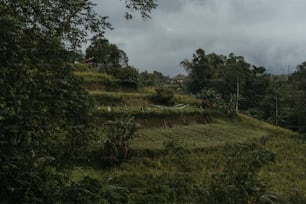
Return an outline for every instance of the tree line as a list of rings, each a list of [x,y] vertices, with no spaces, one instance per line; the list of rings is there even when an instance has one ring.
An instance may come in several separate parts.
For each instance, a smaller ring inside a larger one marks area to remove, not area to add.
[[[296,71],[288,75],[273,75],[268,73],[265,67],[258,67],[247,62],[243,56],[236,56],[233,52],[227,56],[214,53],[206,53],[202,48],[196,50],[191,59],[185,59],[179,63],[187,71],[187,76],[183,84],[174,84],[171,88],[186,94],[191,94],[203,100],[203,107],[206,108],[216,103],[233,103],[235,110],[269,122],[278,125],[301,132],[305,132],[303,112],[303,106],[305,98],[305,82],[303,78],[306,66],[305,62],[297,66]],[[146,71],[142,72],[135,68],[128,65],[128,58],[125,52],[104,38],[94,38],[91,45],[87,48],[85,58],[93,58],[95,70],[101,72],[111,75],[123,82],[124,86],[136,89],[140,87],[154,87],[159,91],[162,86],[169,85],[170,78],[157,71],[150,73]],[[169,89],[164,91],[169,92]]]
[[[245,113],[257,118],[265,120],[277,125],[280,125],[293,130],[305,133],[306,121],[305,106],[306,83],[305,79],[306,75],[306,63],[304,62],[296,66],[296,71],[288,75],[274,75],[267,73],[266,68],[254,66],[245,61],[244,57],[235,55],[232,53],[227,56],[212,53],[206,54],[203,49],[197,49],[191,60],[185,59],[180,64],[184,67],[188,74],[188,79],[185,84],[187,93],[198,94],[206,101],[211,98],[212,101],[218,99],[218,97],[224,101],[235,100],[235,110]]]

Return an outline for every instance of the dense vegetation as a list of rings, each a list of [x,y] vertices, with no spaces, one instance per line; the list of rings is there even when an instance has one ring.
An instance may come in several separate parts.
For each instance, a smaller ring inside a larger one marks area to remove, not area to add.
[[[90,0],[59,1],[0,0],[0,128],[0,203],[306,203],[306,169],[304,136],[305,132],[306,63],[297,66],[297,71],[287,76],[274,76],[267,73],[264,67],[251,66],[242,56],[209,54],[199,48],[190,60],[181,61],[189,76],[184,82],[174,82],[159,72],[140,72],[137,68],[129,66],[126,53],[106,39],[103,34],[111,26],[106,17],[97,16]],[[131,20],[133,12],[138,11],[143,18],[149,18],[151,10],[157,6],[155,0],[128,0],[123,2],[127,9],[126,18]],[[89,30],[93,36],[84,56],[78,49],[87,38]],[[240,112],[296,131],[292,132],[249,117]]]
[[[11,1],[1,0],[0,5],[0,62],[0,112],[0,158],[1,202],[16,203],[25,202],[29,203],[66,202],[72,198],[75,184],[66,176],[63,167],[64,161],[71,159],[83,158],[90,142],[94,137],[94,131],[92,115],[93,106],[86,90],[80,86],[80,81],[73,75],[71,67],[68,63],[72,60],[72,51],[81,45],[89,31],[98,36],[102,36],[105,29],[112,27],[107,21],[107,17],[100,17],[94,11],[92,2],[86,0],[64,1],[55,0],[49,1],[41,1],[15,0]],[[147,17],[151,9],[155,7],[154,1],[148,0],[139,5],[137,1],[125,1],[127,8],[140,11],[143,17]],[[126,17],[132,17],[129,13]]]
[[[187,90],[192,93],[199,94],[206,99],[206,106],[209,101],[207,99],[228,101],[234,96],[236,111],[240,111],[254,117],[304,133],[305,131],[305,121],[304,114],[305,108],[302,107],[305,101],[305,62],[297,66],[296,72],[286,75],[272,75],[267,73],[265,67],[257,67],[246,62],[242,56],[236,56],[232,53],[228,56],[218,55],[214,53],[206,54],[204,50],[198,49],[191,60],[185,60],[180,63],[184,66],[189,75],[189,79],[186,83]]]

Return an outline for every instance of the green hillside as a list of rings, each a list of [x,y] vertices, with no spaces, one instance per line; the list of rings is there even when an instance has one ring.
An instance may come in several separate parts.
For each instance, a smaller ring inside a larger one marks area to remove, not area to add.
[[[213,176],[221,172],[227,160],[228,147],[237,144],[256,144],[271,151],[275,156],[275,161],[264,166],[258,173],[258,178],[264,179],[269,193],[276,192],[275,196],[284,202],[294,201],[306,192],[306,162],[305,158],[306,152],[306,147],[301,141],[301,137],[295,133],[240,114],[238,118],[231,120],[221,117],[215,117],[211,123],[203,124],[180,125],[169,128],[160,128],[140,129],[132,144],[133,152],[132,157],[118,168],[104,169],[96,162],[72,166],[72,176],[76,181],[85,176],[89,176],[98,180],[107,186],[117,189],[120,193],[116,191],[111,195],[111,199],[119,199],[123,195],[131,202],[142,203],[189,202],[193,203],[204,202],[205,193],[198,193],[211,184]]]
[[[172,1],[171,8],[182,8],[179,15],[162,8],[153,14],[153,10],[170,3],[161,3],[156,0],[125,0],[118,4],[108,2],[88,0],[50,1],[1,0],[0,8],[0,204],[23,203],[43,203],[156,204],[194,204],[306,204],[306,62],[300,62],[293,71],[293,64],[288,64],[288,74],[279,74],[288,60],[301,56],[298,41],[282,43],[290,49],[274,46],[265,53],[258,54],[254,46],[245,46],[240,54],[249,53],[247,57],[223,51],[237,50],[233,46],[245,42],[245,36],[229,36],[226,43],[219,42],[221,35],[211,35],[210,48],[217,47],[219,53],[199,47],[193,53],[185,54],[194,44],[195,36],[181,35],[183,30],[174,28],[175,32],[168,32],[171,26],[166,24],[182,18],[197,18],[187,29],[198,32],[200,27],[208,28],[198,23],[216,23],[231,31],[240,27],[227,24],[241,21],[234,18],[231,12],[250,8],[246,4],[241,6],[235,1],[219,8],[217,3],[199,3],[195,1]],[[113,15],[137,20],[129,25],[120,39],[106,33],[114,28],[106,11]],[[252,14],[277,8],[259,3],[252,12],[239,13],[248,15],[248,27],[252,27],[252,23],[270,25],[265,23],[254,21]],[[128,42],[133,44],[133,60],[129,62],[129,55],[112,40],[129,47]],[[145,28],[155,29],[164,38],[146,38]],[[209,5],[226,14],[223,19],[210,13]],[[140,26],[140,19],[148,20],[152,17],[159,17],[147,26]],[[143,49],[148,42],[166,43]],[[198,16],[206,13],[212,17],[204,20]],[[162,26],[153,24],[164,19]],[[247,58],[251,59],[260,66],[249,62]],[[244,17],[235,13],[234,17]],[[280,12],[286,15],[292,12]],[[167,17],[176,17],[173,21]]]
[[[94,74],[86,73],[84,85],[89,89],[93,87],[87,82],[94,81],[101,84],[89,92],[98,106],[95,113],[97,125],[100,129],[105,121],[118,119],[125,115],[133,116],[136,122],[141,125],[131,142],[131,150],[130,157],[120,165],[108,166],[107,169],[101,159],[103,154],[103,143],[93,143],[91,149],[94,159],[84,162],[69,164],[68,168],[74,181],[79,182],[85,177],[97,180],[104,190],[98,195],[104,195],[103,199],[117,203],[225,203],[236,203],[245,192],[252,193],[254,188],[254,195],[247,195],[246,198],[249,203],[304,203],[306,188],[306,146],[302,142],[302,136],[293,132],[241,114],[233,119],[228,118],[220,111],[199,108],[201,101],[194,97],[176,93],[173,98],[174,104],[189,104],[186,108],[181,109],[173,107],[157,106],[153,105],[152,97],[155,93],[152,89],[129,91],[106,89],[101,85],[103,78]],[[230,185],[224,185],[228,181]]]

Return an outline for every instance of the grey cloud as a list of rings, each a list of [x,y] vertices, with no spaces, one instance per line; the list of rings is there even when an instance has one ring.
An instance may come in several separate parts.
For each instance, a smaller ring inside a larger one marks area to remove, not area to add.
[[[111,0],[97,1],[97,13],[109,16],[115,30],[105,32],[106,36],[112,43],[116,43],[122,49],[126,51],[130,59],[130,64],[135,66],[141,70],[159,70],[166,74],[173,75],[184,72],[178,63],[184,59],[189,59],[197,48],[203,48],[207,53],[211,52],[227,55],[232,52],[245,57],[247,61],[257,66],[264,66],[272,73],[282,73],[290,64],[291,70],[296,65],[306,60],[306,37],[306,12],[306,2],[302,0],[294,0],[290,1],[284,0],[182,0],[158,0],[159,7],[152,14],[152,19],[145,21],[138,17],[131,21],[126,21],[123,16],[125,11],[123,2]]]

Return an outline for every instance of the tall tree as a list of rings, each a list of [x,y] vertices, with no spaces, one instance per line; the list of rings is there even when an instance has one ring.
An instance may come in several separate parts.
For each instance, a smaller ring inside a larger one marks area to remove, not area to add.
[[[241,97],[241,88],[244,84],[250,72],[249,67],[250,69],[250,64],[247,63],[242,56],[235,56],[232,52],[227,59],[226,62],[226,72],[225,77],[227,82],[227,86],[233,89],[229,92],[233,94],[235,89],[236,97],[236,112],[238,112],[239,108],[239,101]]]
[[[72,156],[80,155],[80,150],[85,149],[90,140],[91,120],[91,104],[86,91],[80,87],[79,82],[73,75],[70,67],[66,64],[67,50],[77,48],[84,42],[89,31],[103,37],[104,30],[112,26],[107,22],[107,17],[99,17],[94,10],[94,4],[88,0],[73,0],[69,1],[55,0],[0,0],[0,114],[0,197],[0,202],[16,203],[59,202],[62,196],[57,195],[63,192],[57,188],[65,183],[58,178],[62,177],[56,173],[54,164],[59,165],[58,158],[64,158],[68,153]],[[157,7],[154,0],[131,1],[125,1],[127,7],[133,11],[138,9],[144,18],[148,16],[152,8]]]
[[[181,64],[189,74],[189,82],[187,85],[191,93],[200,93],[206,90],[212,89],[221,94],[223,99],[226,101],[235,98],[235,108],[237,113],[239,109],[246,110],[258,106],[263,99],[269,83],[269,77],[265,72],[265,68],[252,66],[241,56],[237,56],[232,53],[227,56],[214,54],[216,53],[205,54],[204,50],[198,49],[194,55],[192,60],[185,60],[181,62]]]
[[[288,97],[293,99],[294,100],[291,104],[291,112],[286,122],[290,127],[290,128],[300,132],[301,133],[306,134],[306,107],[305,109],[306,101],[306,62],[304,62],[296,66],[296,71],[289,76],[289,83],[292,87],[289,93],[288,92]]]
[[[185,69],[189,74],[189,76],[191,80],[188,85],[188,88],[191,93],[198,93],[204,88],[207,86],[209,81],[212,77],[212,68],[210,65],[207,57],[204,50],[200,49],[197,49],[195,54],[193,54],[193,59],[190,61],[186,59],[180,63]]]
[[[93,62],[95,62],[99,67],[101,71],[104,71],[108,72],[111,68],[124,66],[125,68],[128,64],[128,58],[125,52],[117,47],[115,44],[111,44],[107,39],[104,38],[94,37],[91,44],[86,50],[86,58],[89,58],[94,57]]]

